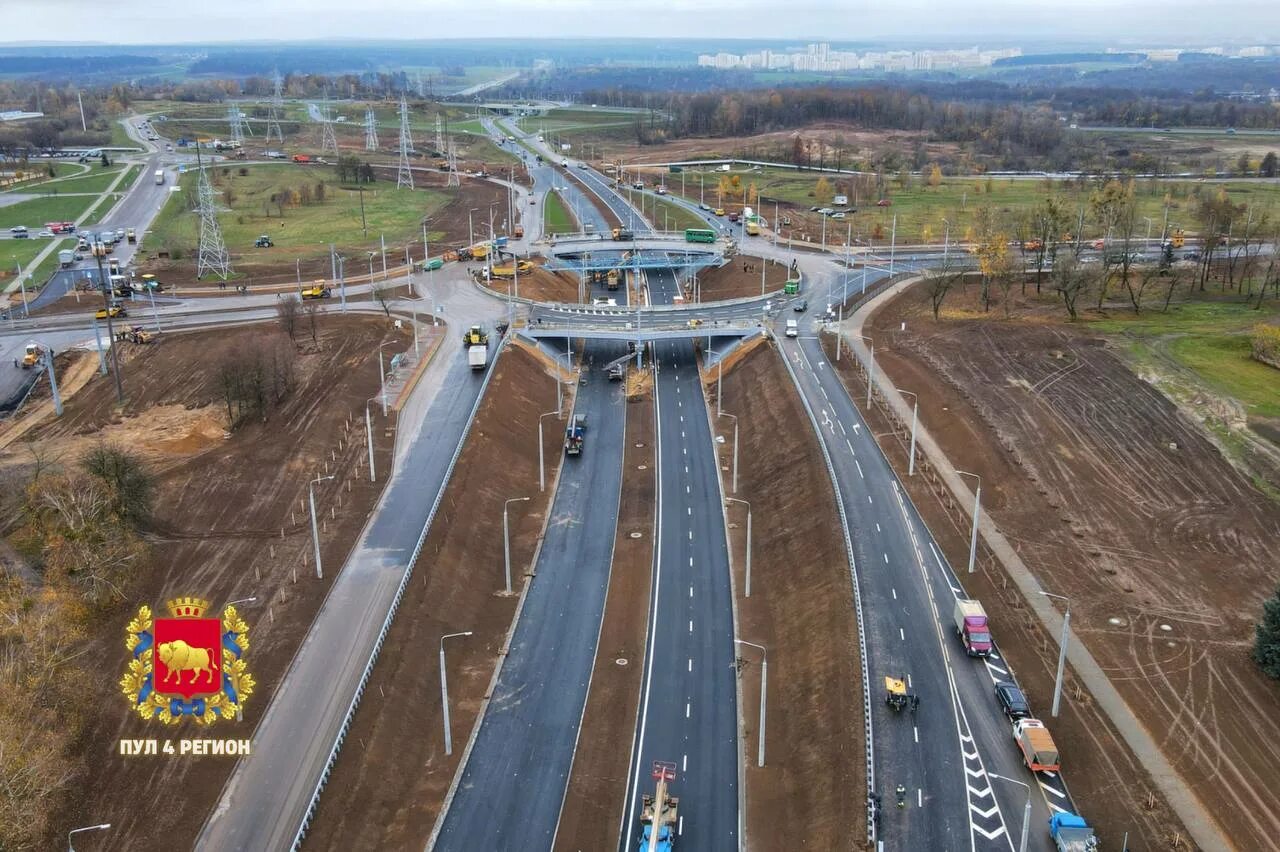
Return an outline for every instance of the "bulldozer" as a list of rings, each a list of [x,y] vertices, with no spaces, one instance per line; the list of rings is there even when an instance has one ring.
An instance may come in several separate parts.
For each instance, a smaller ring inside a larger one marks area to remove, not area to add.
[[[331,295],[331,290],[326,286],[324,280],[317,280],[310,286],[300,291],[300,298],[304,300],[321,299],[329,298]]]
[[[40,362],[43,355],[43,348],[37,343],[31,342],[26,345],[21,363],[22,369],[28,369],[37,366]]]
[[[488,345],[488,336],[483,327],[479,325],[471,325],[463,334],[463,345],[466,347],[477,345]]]
[[[154,335],[140,326],[135,326],[129,329],[123,330],[117,333],[116,338],[118,341],[122,341],[145,345],[154,342]]]

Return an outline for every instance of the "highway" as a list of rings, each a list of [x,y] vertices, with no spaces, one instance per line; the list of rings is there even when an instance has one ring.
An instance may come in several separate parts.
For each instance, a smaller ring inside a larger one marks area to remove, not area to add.
[[[714,443],[691,341],[655,344],[655,406],[658,440],[658,522],[639,724],[633,748],[619,849],[632,850],[638,829],[640,795],[652,791],[651,767],[654,761],[674,762],[678,776],[672,787],[684,815],[679,822],[677,846],[693,849],[730,849],[739,846],[739,763],[733,609],[724,515]],[[649,273],[649,285],[654,301],[669,301],[676,291],[676,278],[670,271]]]
[[[565,458],[545,534],[512,641],[482,723],[432,848],[443,850],[550,848],[555,835],[586,701],[609,581],[621,489],[626,407],[621,383],[609,382],[601,371],[584,370],[588,380],[579,389],[572,414],[588,418],[583,455]],[[583,357],[602,364],[625,353],[625,347],[590,342]],[[562,435],[567,421],[546,417],[543,422],[553,435]]]

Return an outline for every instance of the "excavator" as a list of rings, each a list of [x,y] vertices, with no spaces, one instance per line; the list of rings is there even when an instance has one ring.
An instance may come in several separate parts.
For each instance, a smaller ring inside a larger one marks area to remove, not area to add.
[[[655,794],[642,794],[641,820],[642,828],[638,846],[639,852],[673,852],[676,829],[679,823],[678,810],[679,799],[668,794],[668,785],[676,779],[675,762],[653,761],[652,776],[656,782]]]
[[[479,325],[473,325],[463,332],[463,343],[464,347],[468,347],[478,345],[488,345],[488,336],[483,327]]]

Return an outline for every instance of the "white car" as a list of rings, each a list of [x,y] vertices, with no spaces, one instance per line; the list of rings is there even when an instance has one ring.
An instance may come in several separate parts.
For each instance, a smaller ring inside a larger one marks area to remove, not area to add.
[[[44,229],[37,233],[37,238],[52,238],[56,235],[52,231],[48,229]]]

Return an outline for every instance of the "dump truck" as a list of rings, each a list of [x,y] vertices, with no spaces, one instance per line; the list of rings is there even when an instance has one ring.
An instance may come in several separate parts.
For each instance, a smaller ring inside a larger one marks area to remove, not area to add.
[[[136,229],[130,228],[126,230],[126,239],[127,243],[132,244],[137,244],[137,238]]]
[[[75,252],[72,250],[60,250],[58,253],[58,259],[60,267],[66,268],[72,265],[75,261]]]
[[[612,239],[616,241],[630,241],[634,240],[634,233],[633,231],[621,228],[614,228],[612,231]]]
[[[325,299],[331,297],[331,290],[326,286],[324,280],[315,280],[312,285],[300,291],[300,298],[304,300]]]
[[[120,341],[125,341],[137,344],[148,344],[152,343],[154,338],[152,333],[139,326],[135,326],[121,331],[116,334],[116,339]]]
[[[614,291],[618,289],[621,275],[618,269],[610,269],[607,274],[606,285],[608,290]]]
[[[641,829],[638,845],[639,852],[669,852],[673,851],[676,829],[679,824],[678,799],[669,795],[669,785],[676,777],[674,762],[654,761],[652,775],[656,782],[654,794],[642,794],[640,821]]]
[[[127,309],[122,304],[117,301],[113,301],[109,307],[99,308],[95,313],[95,318],[98,319],[114,318],[120,316],[127,316]]]
[[[1048,730],[1040,720],[1032,718],[1022,718],[1014,722],[1012,728],[1014,738],[1022,752],[1026,765],[1033,771],[1057,771],[1061,768],[1058,750]]]
[[[482,326],[478,325],[473,325],[464,331],[463,336],[463,342],[464,346],[471,346],[480,345],[487,346],[488,342],[488,335]]]
[[[40,363],[43,353],[43,348],[37,343],[31,342],[26,345],[21,363],[22,369],[28,369],[38,365]]]
[[[473,344],[468,346],[468,364],[472,370],[481,370],[485,369],[488,363],[488,349],[487,345],[481,344]]]
[[[1081,816],[1066,812],[1057,812],[1049,819],[1050,834],[1060,852],[1093,852],[1099,848],[1099,842],[1093,830]]]
[[[502,266],[493,266],[490,272],[492,278],[506,279],[514,277],[515,274],[528,274],[533,271],[534,265],[530,262],[525,260],[521,260],[514,264]]]
[[[584,443],[585,429],[575,421],[575,422],[566,429],[566,433],[564,445],[566,455],[573,456],[577,456],[581,455]]]
[[[979,601],[961,598],[956,600],[953,617],[956,632],[969,656],[986,657],[990,655],[992,647],[991,636],[987,616]]]

